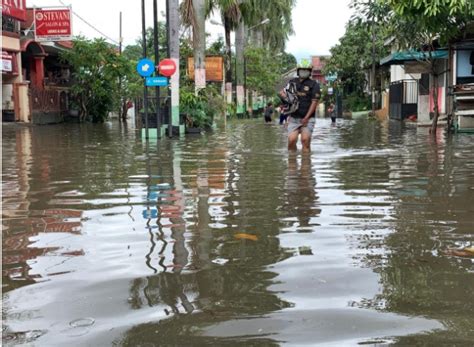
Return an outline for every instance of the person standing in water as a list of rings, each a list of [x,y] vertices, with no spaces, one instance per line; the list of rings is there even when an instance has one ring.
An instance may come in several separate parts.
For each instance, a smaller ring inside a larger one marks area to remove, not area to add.
[[[311,138],[315,123],[315,112],[321,96],[320,88],[319,84],[311,79],[312,66],[308,63],[302,63],[297,68],[297,78],[292,79],[288,84],[296,91],[297,101],[297,107],[293,108],[291,113],[288,114],[288,149],[293,151],[297,149],[297,144],[298,138],[301,134],[301,141],[303,152],[310,152]],[[288,100],[288,94],[289,86],[283,90],[279,94],[283,101]]]
[[[273,106],[272,102],[269,102],[265,110],[264,115],[265,123],[271,123],[272,121],[272,116],[274,112]]]

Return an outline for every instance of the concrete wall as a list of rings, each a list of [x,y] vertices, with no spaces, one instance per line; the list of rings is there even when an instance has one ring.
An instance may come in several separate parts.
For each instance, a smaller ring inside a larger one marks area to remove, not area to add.
[[[429,95],[419,95],[418,98],[418,112],[417,119],[418,117],[418,122],[423,123],[429,123],[430,121],[430,106],[429,108],[430,103],[430,99]]]

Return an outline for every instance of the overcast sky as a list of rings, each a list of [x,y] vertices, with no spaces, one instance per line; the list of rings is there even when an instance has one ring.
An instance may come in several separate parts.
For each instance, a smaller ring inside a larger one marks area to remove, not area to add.
[[[287,51],[293,54],[299,59],[315,55],[328,54],[330,47],[337,44],[338,40],[344,33],[346,23],[351,15],[351,11],[348,7],[350,0],[297,0],[297,4],[293,11],[293,22],[295,34],[289,40],[287,44]],[[52,6],[61,6],[61,2],[72,5],[72,10],[111,39],[118,41],[119,37],[119,12],[123,11],[123,31],[124,45],[133,44],[141,34],[141,1],[137,0],[27,0],[27,6],[31,7]],[[98,37],[102,35],[91,28],[76,16],[73,17],[73,35],[83,35],[87,37]],[[213,38],[223,34],[223,27],[208,23],[206,30],[211,32]],[[153,16],[152,12],[153,0],[146,0],[147,6],[147,25],[151,25]],[[165,0],[158,0],[159,12],[165,10]],[[273,0],[261,0],[269,3]],[[215,16],[215,20],[220,20],[219,16]]]

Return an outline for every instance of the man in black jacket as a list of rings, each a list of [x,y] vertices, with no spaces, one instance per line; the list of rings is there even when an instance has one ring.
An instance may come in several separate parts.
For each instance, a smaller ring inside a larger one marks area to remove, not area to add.
[[[315,120],[315,112],[321,96],[319,84],[311,79],[311,75],[312,67],[309,65],[303,65],[297,67],[297,73],[298,77],[290,81],[290,85],[292,82],[296,87],[296,91],[298,99],[298,106],[296,110],[289,115],[288,122],[288,150],[297,150],[297,145],[298,137],[301,133],[301,138],[302,148],[304,152],[310,151],[311,137],[314,128]],[[283,89],[280,93],[280,97],[285,97],[285,92]]]

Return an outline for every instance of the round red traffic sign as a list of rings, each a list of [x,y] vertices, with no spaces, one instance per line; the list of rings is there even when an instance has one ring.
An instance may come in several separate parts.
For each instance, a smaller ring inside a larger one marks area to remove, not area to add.
[[[159,68],[159,73],[164,76],[169,77],[173,75],[176,71],[176,63],[171,59],[163,59],[159,64],[158,70]]]

